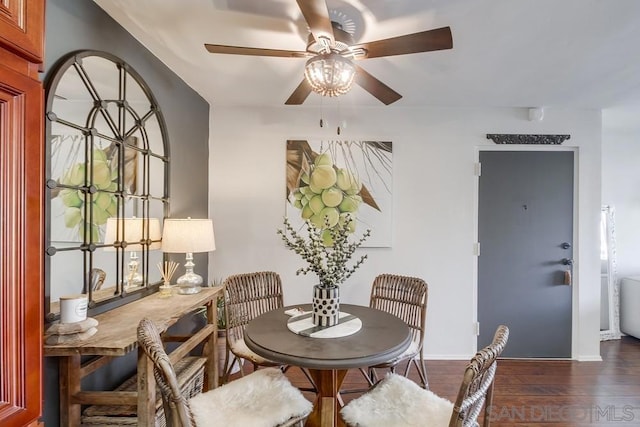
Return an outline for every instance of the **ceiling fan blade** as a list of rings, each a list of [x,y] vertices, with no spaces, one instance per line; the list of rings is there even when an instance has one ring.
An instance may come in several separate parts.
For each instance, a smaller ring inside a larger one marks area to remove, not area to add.
[[[356,70],[355,82],[368,92],[386,105],[388,105],[402,98],[402,96],[360,67],[356,65]]]
[[[303,58],[311,56],[308,52],[302,51],[281,50],[275,49],[253,48],[221,45],[213,44],[204,44],[205,48],[211,53],[231,54],[238,55],[266,56],[271,57],[280,57]]]
[[[426,52],[440,50],[451,49],[453,45],[451,30],[449,26],[440,28],[402,36],[354,45],[350,49],[362,48],[367,51],[366,58],[372,58]]]
[[[297,87],[285,103],[285,105],[301,105],[306,99],[309,95],[311,93],[312,89],[310,85],[305,78]]]
[[[330,43],[330,46],[334,46],[335,42],[333,30],[327,6],[325,0],[297,0],[298,5],[306,21],[315,40],[319,43],[322,38],[328,39]]]

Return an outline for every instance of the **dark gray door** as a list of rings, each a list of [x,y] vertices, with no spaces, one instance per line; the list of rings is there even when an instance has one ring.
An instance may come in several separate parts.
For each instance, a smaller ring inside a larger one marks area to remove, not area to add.
[[[571,286],[565,283],[570,280],[571,266],[563,263],[572,261],[573,223],[573,185],[574,167],[573,152],[529,151],[485,151],[480,153],[481,171],[479,182],[479,210],[478,228],[480,247],[478,263],[478,319],[480,326],[478,349],[490,343],[498,324],[506,324],[510,329],[510,337],[503,356],[529,358],[571,358],[572,294]]]

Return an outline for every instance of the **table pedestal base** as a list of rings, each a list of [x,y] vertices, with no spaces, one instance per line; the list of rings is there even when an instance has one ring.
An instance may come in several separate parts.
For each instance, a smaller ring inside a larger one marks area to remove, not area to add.
[[[309,369],[309,373],[313,380],[317,389],[317,395],[314,404],[314,409],[307,419],[304,427],[346,427],[345,423],[340,416],[339,411],[342,406],[342,401],[340,397],[339,392],[341,386],[347,373],[347,370],[319,370]]]

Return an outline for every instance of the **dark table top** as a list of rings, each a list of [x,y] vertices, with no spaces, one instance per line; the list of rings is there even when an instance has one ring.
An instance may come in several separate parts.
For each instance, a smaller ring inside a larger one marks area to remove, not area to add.
[[[244,338],[248,347],[258,354],[271,360],[288,364],[315,369],[347,369],[374,365],[390,360],[399,355],[408,347],[411,341],[410,331],[406,323],[397,317],[385,312],[364,306],[340,304],[340,310],[356,316],[361,319],[363,325],[359,332],[345,337],[333,338],[312,338],[296,334],[287,328],[287,322],[290,317],[283,312],[293,307],[286,307],[266,313],[255,318],[246,326]],[[310,310],[310,305],[301,305],[303,309]]]

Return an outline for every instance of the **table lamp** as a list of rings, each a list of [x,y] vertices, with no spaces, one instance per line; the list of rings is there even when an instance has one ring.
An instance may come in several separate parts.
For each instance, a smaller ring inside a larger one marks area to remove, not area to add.
[[[139,271],[139,265],[137,252],[143,250],[144,245],[150,250],[156,250],[161,248],[161,242],[160,221],[156,218],[107,218],[105,233],[104,243],[113,245],[103,248],[107,251],[115,251],[119,248],[130,253],[130,259],[128,265],[128,272],[126,282],[126,288],[140,286],[143,282],[143,278]]]
[[[185,274],[177,279],[180,294],[194,294],[200,292],[203,281],[202,277],[194,272],[193,253],[208,252],[215,250],[215,241],[214,237],[213,224],[211,219],[179,219],[167,218],[164,222],[162,241],[162,251],[168,253],[186,253]]]

